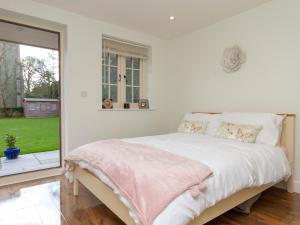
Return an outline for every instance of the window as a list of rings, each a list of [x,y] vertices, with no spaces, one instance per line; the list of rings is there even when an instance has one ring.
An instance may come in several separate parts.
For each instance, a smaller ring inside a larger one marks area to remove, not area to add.
[[[102,63],[102,74],[103,72],[102,79],[102,98],[105,99],[109,98],[110,100],[111,98],[114,103],[118,102],[118,72],[119,68],[118,63],[118,55],[116,54],[109,53],[105,53],[102,58],[103,62]]]
[[[45,103],[41,103],[41,111],[46,111],[46,104]]]
[[[134,45],[131,43],[120,42],[119,40],[114,40],[103,37],[102,66],[102,100],[109,98],[113,103],[115,108],[123,108],[123,103],[129,103],[131,108],[138,108],[138,103],[141,98],[145,98],[144,88],[145,90],[145,65],[147,62],[149,48],[141,45]]]
[[[56,111],[57,110],[57,106],[56,103],[52,103],[51,105],[51,109],[52,111]]]
[[[36,110],[36,106],[35,103],[29,103],[29,110],[31,111],[35,111]]]
[[[140,60],[139,58],[127,57],[126,58],[126,78],[125,76],[126,82],[126,102],[131,103],[138,103],[140,98],[141,85],[140,80],[141,80],[140,77],[141,73]]]

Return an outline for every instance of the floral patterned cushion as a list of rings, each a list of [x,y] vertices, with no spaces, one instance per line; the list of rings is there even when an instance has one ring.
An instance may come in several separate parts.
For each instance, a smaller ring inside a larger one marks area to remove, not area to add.
[[[220,126],[217,131],[216,136],[219,137],[229,139],[234,139],[242,142],[253,143],[256,141],[256,138],[260,131],[262,130],[262,126],[251,125],[237,124],[225,122],[222,122]]]
[[[209,122],[207,121],[184,121],[183,124],[183,132],[188,133],[200,134],[204,134],[208,126]]]
[[[251,143],[255,143],[256,141],[256,139],[259,133],[262,129],[262,126],[248,125],[240,125],[239,132],[238,130],[237,136],[237,140],[244,142]]]
[[[222,122],[219,128],[217,129],[216,136],[221,138],[232,139],[236,139],[238,131],[238,129],[239,129],[237,125],[233,123]]]

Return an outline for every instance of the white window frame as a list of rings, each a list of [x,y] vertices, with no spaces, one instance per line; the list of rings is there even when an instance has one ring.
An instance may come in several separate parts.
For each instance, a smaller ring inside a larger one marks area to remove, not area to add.
[[[130,57],[131,56],[126,56],[118,55],[117,53],[118,69],[118,84],[117,82],[118,87],[118,91],[117,102],[113,102],[113,108],[117,109],[121,109],[124,108],[124,103],[126,103],[126,57]],[[140,61],[140,99],[146,98],[145,97],[145,60],[139,57]],[[138,109],[138,103],[130,103],[130,109]],[[103,80],[104,72],[106,71],[102,71],[102,74],[101,81]],[[101,85],[102,89],[103,87],[103,82]],[[133,56],[133,58],[139,58],[134,56]],[[102,99],[103,97],[103,90],[102,92]],[[110,84],[108,83],[104,83],[108,85]],[[102,61],[105,62],[105,60]],[[103,68],[102,65],[101,68]],[[133,78],[132,81],[133,83]]]
[[[120,65],[121,65],[120,59],[118,54],[116,54],[117,56],[117,85],[116,83],[118,93],[117,98],[117,102],[113,102],[113,107],[116,108],[120,108],[121,104],[120,100],[121,98],[121,87],[120,83],[121,75],[121,69]],[[111,87],[110,80],[110,73],[108,76],[108,80],[109,79],[107,83],[103,83],[102,81],[101,87],[103,88],[103,84],[109,85],[108,86],[108,95],[110,95],[110,85]],[[104,67],[107,66],[105,63],[105,58],[101,61],[105,64],[102,63],[102,67],[101,67],[102,69],[104,64]],[[103,80],[104,72],[106,71],[102,71],[102,74],[101,81]],[[103,99],[103,90],[101,94],[102,96]],[[105,57],[105,52],[104,55],[103,53],[104,57]],[[108,66],[111,67],[111,65]]]

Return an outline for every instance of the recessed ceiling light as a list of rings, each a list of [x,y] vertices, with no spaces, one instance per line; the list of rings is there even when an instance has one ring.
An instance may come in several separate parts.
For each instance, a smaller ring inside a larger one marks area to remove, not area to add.
[[[176,18],[174,16],[170,16],[169,18],[170,20],[174,20]]]

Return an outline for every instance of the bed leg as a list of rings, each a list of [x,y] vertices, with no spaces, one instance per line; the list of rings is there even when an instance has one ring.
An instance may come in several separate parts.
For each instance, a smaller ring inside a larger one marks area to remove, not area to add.
[[[79,192],[78,188],[78,184],[79,186],[78,181],[75,177],[73,185],[73,194],[74,196],[78,196],[78,190]]]

